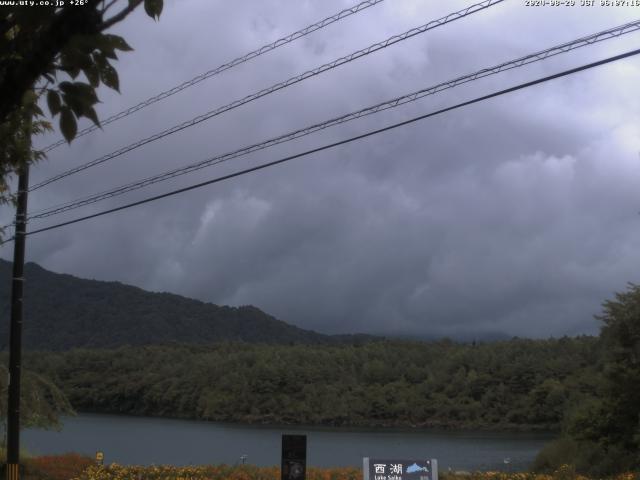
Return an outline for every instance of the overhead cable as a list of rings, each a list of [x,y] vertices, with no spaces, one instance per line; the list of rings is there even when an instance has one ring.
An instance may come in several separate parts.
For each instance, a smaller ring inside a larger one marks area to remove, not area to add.
[[[384,1],[385,0],[366,0],[306,27],[268,44],[201,74],[170,89],[162,92],[101,121],[101,126],[107,125],[130,115],[149,106],[216,75],[301,38],[334,23]],[[83,136],[99,129],[97,125],[92,125],[76,133],[76,138]],[[65,139],[60,139],[42,150],[48,152],[66,143]]]
[[[30,191],[36,190],[44,186],[117,157],[152,142],[195,125],[250,102],[350,62],[435,28],[449,23],[503,2],[505,0],[485,0],[459,11],[451,13],[446,16],[418,27],[413,28],[405,32],[369,46],[316,68],[290,78],[285,81],[276,84],[199,116],[117,150],[87,163],[71,169],[31,186]]]
[[[182,193],[227,180],[306,156],[369,137],[447,112],[466,106],[477,103],[509,93],[573,74],[589,69],[640,54],[640,48],[631,51],[577,67],[508,88],[445,108],[419,116],[356,136],[273,161],[199,183],[117,207],[31,231],[25,235],[32,235],[48,231],[102,216],[112,213],[155,201]],[[7,243],[14,238],[1,243]]]
[[[321,130],[399,106],[475,80],[529,64],[582,47],[640,30],[640,20],[631,22],[527,55],[450,80],[343,115],[275,137],[270,139],[179,168],[175,169],[105,191],[32,213],[27,220],[41,219],[114,197],[157,183],[208,167],[317,132]]]

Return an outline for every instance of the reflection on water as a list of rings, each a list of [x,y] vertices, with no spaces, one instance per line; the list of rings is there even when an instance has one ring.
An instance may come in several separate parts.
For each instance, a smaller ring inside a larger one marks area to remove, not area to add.
[[[109,415],[83,414],[76,417],[65,418],[62,431],[25,430],[22,434],[22,445],[33,454],[63,453],[73,451],[93,456],[97,450],[105,452],[105,463],[136,464],[171,464],[175,465],[237,463],[242,455],[247,455],[246,463],[262,466],[278,465],[280,461],[281,435],[285,433],[307,434],[308,462],[309,466],[362,466],[362,457],[438,458],[440,470],[481,470],[525,470],[542,446],[552,437],[548,434],[498,433],[492,432],[402,431],[275,427],[260,427],[177,420]]]

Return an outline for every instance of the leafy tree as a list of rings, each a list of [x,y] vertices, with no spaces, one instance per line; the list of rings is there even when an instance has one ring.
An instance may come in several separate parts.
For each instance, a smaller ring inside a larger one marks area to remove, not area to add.
[[[30,89],[24,94],[20,108],[10,114],[4,122],[0,123],[0,205],[8,203],[12,198],[6,181],[11,174],[19,169],[20,165],[29,164],[44,157],[42,152],[31,149],[31,137],[52,129],[49,122],[42,119],[44,115],[37,103],[39,97]],[[0,235],[4,232],[0,231]]]
[[[45,96],[51,116],[58,117],[60,129],[67,141],[71,143],[77,132],[77,120],[84,116],[99,126],[99,120],[94,107],[99,100],[95,90],[102,84],[119,91],[118,74],[112,63],[118,58],[116,52],[133,50],[122,37],[104,32],[123,19],[143,3],[147,14],[154,19],[159,18],[164,0],[82,0],[83,5],[68,5],[59,7],[25,6],[20,5],[0,7],[0,112],[0,204],[15,201],[8,184],[11,175],[18,172],[21,166],[30,164],[44,157],[45,153],[32,149],[31,136],[52,129],[37,102]],[[55,426],[59,414],[72,412],[67,399],[56,386],[44,377],[25,371],[21,400],[24,426]],[[6,393],[0,399],[0,420],[6,421]],[[0,389],[6,390],[5,374],[0,373]]]
[[[44,95],[51,115],[58,118],[60,129],[67,141],[71,143],[77,132],[77,120],[84,116],[99,126],[99,120],[94,107],[99,102],[96,90],[101,83],[110,88],[119,90],[118,74],[112,63],[117,59],[117,51],[133,50],[122,37],[104,32],[124,19],[142,3],[148,16],[158,19],[163,7],[163,0],[83,0],[84,5],[67,5],[59,7],[4,6],[0,8],[0,127],[0,202],[4,203],[13,200],[8,188],[8,179],[22,165],[43,158],[43,152],[31,150],[30,136],[51,127],[41,120],[43,114],[35,102]]]
[[[585,449],[601,452],[597,457],[588,459],[593,473],[606,474],[640,468],[640,285],[629,284],[627,291],[615,294],[615,299],[604,301],[602,315],[595,317],[603,322],[601,333],[602,354],[601,385],[594,398],[584,404],[574,412],[568,430],[572,438]]]
[[[59,427],[59,415],[69,415],[75,413],[66,397],[60,389],[45,377],[28,370],[23,372],[20,413],[22,426],[27,428],[32,427],[44,428]],[[8,373],[5,366],[0,365],[0,421],[3,430],[1,442],[5,441],[6,437],[7,405],[7,383]]]
[[[605,348],[604,353],[605,395],[604,402],[609,413],[604,422],[606,429],[606,443],[616,445],[629,452],[636,452],[635,466],[640,467],[640,424],[640,285],[629,284],[627,292],[615,294],[615,300],[606,301],[603,305],[604,310],[602,315],[598,317],[604,324],[601,333],[601,338]]]
[[[640,468],[640,285],[629,284],[627,291],[615,294],[615,299],[604,301],[602,314],[595,317],[603,323],[599,343],[594,350],[598,355],[596,369],[591,366],[573,381],[567,382],[568,387],[581,393],[565,415],[567,419],[562,438],[550,444],[540,453],[535,466],[541,470],[552,470],[564,463],[571,463],[579,472],[597,476],[606,476]],[[546,398],[555,403],[560,396],[561,386],[556,384],[552,390],[556,399]],[[549,382],[540,387],[552,386]]]

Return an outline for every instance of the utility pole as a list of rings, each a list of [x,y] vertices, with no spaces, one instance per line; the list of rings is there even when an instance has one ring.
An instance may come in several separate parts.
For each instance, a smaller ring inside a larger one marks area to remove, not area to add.
[[[29,167],[26,161],[19,171],[18,189],[15,226],[11,310],[8,394],[7,453],[6,480],[19,480],[20,476],[19,466],[20,462],[19,454],[20,444],[19,440],[20,428],[20,396],[22,331],[23,309],[23,296],[26,223],[29,175]]]

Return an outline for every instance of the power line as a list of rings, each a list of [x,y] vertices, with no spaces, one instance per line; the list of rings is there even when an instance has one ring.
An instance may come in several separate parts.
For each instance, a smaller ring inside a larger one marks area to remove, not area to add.
[[[155,103],[214,76],[248,61],[278,48],[294,41],[379,3],[385,0],[366,0],[352,7],[346,9],[295,32],[234,59],[167,90],[101,121],[102,126],[112,123],[122,118],[126,117]],[[100,126],[92,125],[76,133],[76,138],[83,136],[97,130]],[[66,143],[65,139],[60,139],[42,150],[48,152]]]
[[[311,70],[305,72],[226,105],[213,110],[199,116],[134,143],[82,165],[71,169],[31,186],[30,191],[36,190],[46,185],[117,157],[142,146],[197,124],[250,102],[337,67],[428,31],[437,27],[454,21],[490,7],[505,0],[485,0],[418,27],[413,28],[401,34],[393,36],[383,41],[374,44]]]
[[[628,23],[568,42],[531,54],[440,83],[436,85],[371,106],[272,138],[262,142],[204,160],[200,162],[172,170],[93,195],[35,212],[28,217],[29,220],[41,219],[124,194],[138,189],[192,172],[305,136],[327,128],[402,105],[475,80],[536,62],[592,44],[640,30],[640,20]]]
[[[315,153],[359,140],[447,112],[519,90],[599,66],[640,54],[640,48],[625,53],[587,64],[558,73],[527,82],[464,102],[416,117],[359,135],[293,155],[274,161],[266,163],[186,187],[175,190],[121,206],[35,230],[25,234],[31,235],[55,229],[130,208],[216,183],[280,164]],[[1,243],[7,243],[14,238]]]

